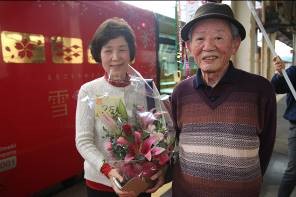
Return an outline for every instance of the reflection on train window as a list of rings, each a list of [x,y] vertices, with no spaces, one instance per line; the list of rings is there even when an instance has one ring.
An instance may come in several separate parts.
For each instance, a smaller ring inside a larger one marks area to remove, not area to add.
[[[2,49],[3,61],[6,63],[42,63],[45,61],[44,44],[44,37],[43,35],[39,35],[27,33],[14,32],[6,31],[2,31],[1,34]]]
[[[87,50],[88,62],[91,64],[97,64],[97,63],[92,56],[89,48]]]
[[[177,66],[178,66],[176,62],[176,47],[173,45],[163,44],[159,44],[159,58],[161,70],[161,75],[166,76],[173,74],[178,69]]]
[[[172,45],[176,42],[175,41],[171,39],[166,39],[164,38],[159,40],[163,41],[163,42],[159,44],[159,53],[160,73],[160,93],[163,94],[171,94],[175,85],[180,81],[180,72],[178,69],[178,65],[176,61],[176,49],[175,45]]]
[[[81,64],[83,61],[83,53],[82,40],[78,38],[70,38],[58,36],[54,37],[51,37],[51,45],[52,59],[53,63],[64,64]]]

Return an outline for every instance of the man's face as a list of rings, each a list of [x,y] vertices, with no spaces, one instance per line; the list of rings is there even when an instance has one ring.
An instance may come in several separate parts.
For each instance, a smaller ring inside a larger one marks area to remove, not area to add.
[[[233,38],[231,32],[230,25],[225,20],[217,19],[206,19],[199,22],[193,27],[192,34],[192,39],[187,44],[190,51],[193,56],[195,61],[202,71],[204,73],[218,73],[228,67],[229,60],[233,54],[235,54],[240,44],[240,38]]]

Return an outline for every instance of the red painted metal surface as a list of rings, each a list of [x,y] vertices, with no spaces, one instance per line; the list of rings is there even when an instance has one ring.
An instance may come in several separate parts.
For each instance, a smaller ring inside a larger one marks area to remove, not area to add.
[[[82,160],[75,147],[75,116],[77,91],[84,82],[89,81],[103,74],[100,65],[87,63],[87,48],[93,34],[100,23],[107,18],[115,16],[125,18],[135,31],[137,40],[137,50],[135,67],[146,78],[152,78],[156,80],[157,70],[155,17],[153,13],[116,1],[103,2],[97,1],[90,2],[86,1],[16,1],[0,1],[0,32],[5,31],[44,35],[45,59],[44,63],[5,63],[3,59],[3,42],[0,48],[0,90],[1,94],[0,107],[0,196],[29,196],[36,192],[82,172]],[[83,43],[83,64],[57,64],[52,62],[50,36],[81,38]],[[63,113],[54,111],[61,107]],[[54,113],[61,113],[56,117]]]

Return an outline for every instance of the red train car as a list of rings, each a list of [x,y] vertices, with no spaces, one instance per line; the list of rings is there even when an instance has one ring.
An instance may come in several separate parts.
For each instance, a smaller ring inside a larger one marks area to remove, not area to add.
[[[137,8],[118,1],[101,2],[97,1],[0,1],[0,31],[1,35],[0,60],[0,90],[1,94],[0,109],[0,196],[31,196],[36,192],[69,178],[82,172],[82,160],[75,147],[75,116],[77,92],[82,84],[104,74],[101,68],[90,56],[88,45],[93,34],[100,23],[105,19],[116,16],[123,18],[132,26],[136,33],[137,51],[134,67],[142,73],[145,78],[152,78],[159,83],[157,64],[157,22],[154,13]]]

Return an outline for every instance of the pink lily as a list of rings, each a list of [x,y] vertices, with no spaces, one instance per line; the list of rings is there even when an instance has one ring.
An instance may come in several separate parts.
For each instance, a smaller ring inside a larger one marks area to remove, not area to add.
[[[127,154],[124,159],[126,163],[127,162],[133,160],[138,153],[139,152],[139,148],[141,144],[141,141],[142,133],[138,131],[136,131],[133,133],[135,141],[133,144],[129,144],[128,149],[129,150]]]
[[[100,117],[101,121],[113,132],[116,131],[117,128],[116,125],[115,121],[110,117],[110,115],[105,112],[102,112],[101,116]]]
[[[105,148],[106,150],[111,151],[112,149],[112,143],[109,141],[105,143]]]
[[[147,138],[143,143],[141,149],[141,151],[140,151],[145,157],[148,161],[151,161],[152,158],[151,147],[157,140],[157,138],[156,138],[152,136],[152,137]]]
[[[154,112],[157,110],[154,108],[149,111],[144,111],[144,109],[138,107],[137,110],[138,108],[137,114],[144,129],[146,129],[148,126],[149,125],[153,124],[154,121],[158,119],[161,115],[165,113],[166,112]]]
[[[135,157],[135,155],[130,153],[131,152],[127,153],[124,159],[125,163],[126,162],[132,161]]]
[[[155,147],[153,148],[152,148],[151,152],[153,156],[156,155],[158,155],[165,151],[165,149],[161,147]]]
[[[125,162],[128,162],[134,159],[138,151],[137,146],[135,144],[131,144],[128,146],[128,150],[129,150],[124,159]]]
[[[121,145],[128,145],[129,143],[124,137],[120,137],[117,139],[117,143]]]
[[[162,152],[164,153],[155,156],[154,158],[158,160],[159,160],[159,165],[161,165],[161,166],[166,164],[170,159],[167,152]]]
[[[152,131],[151,136],[153,136],[157,138],[157,141],[161,141],[164,140],[164,134],[159,132],[153,132]]]
[[[135,144],[140,145],[141,141],[142,133],[138,131],[135,131],[134,134]]]

